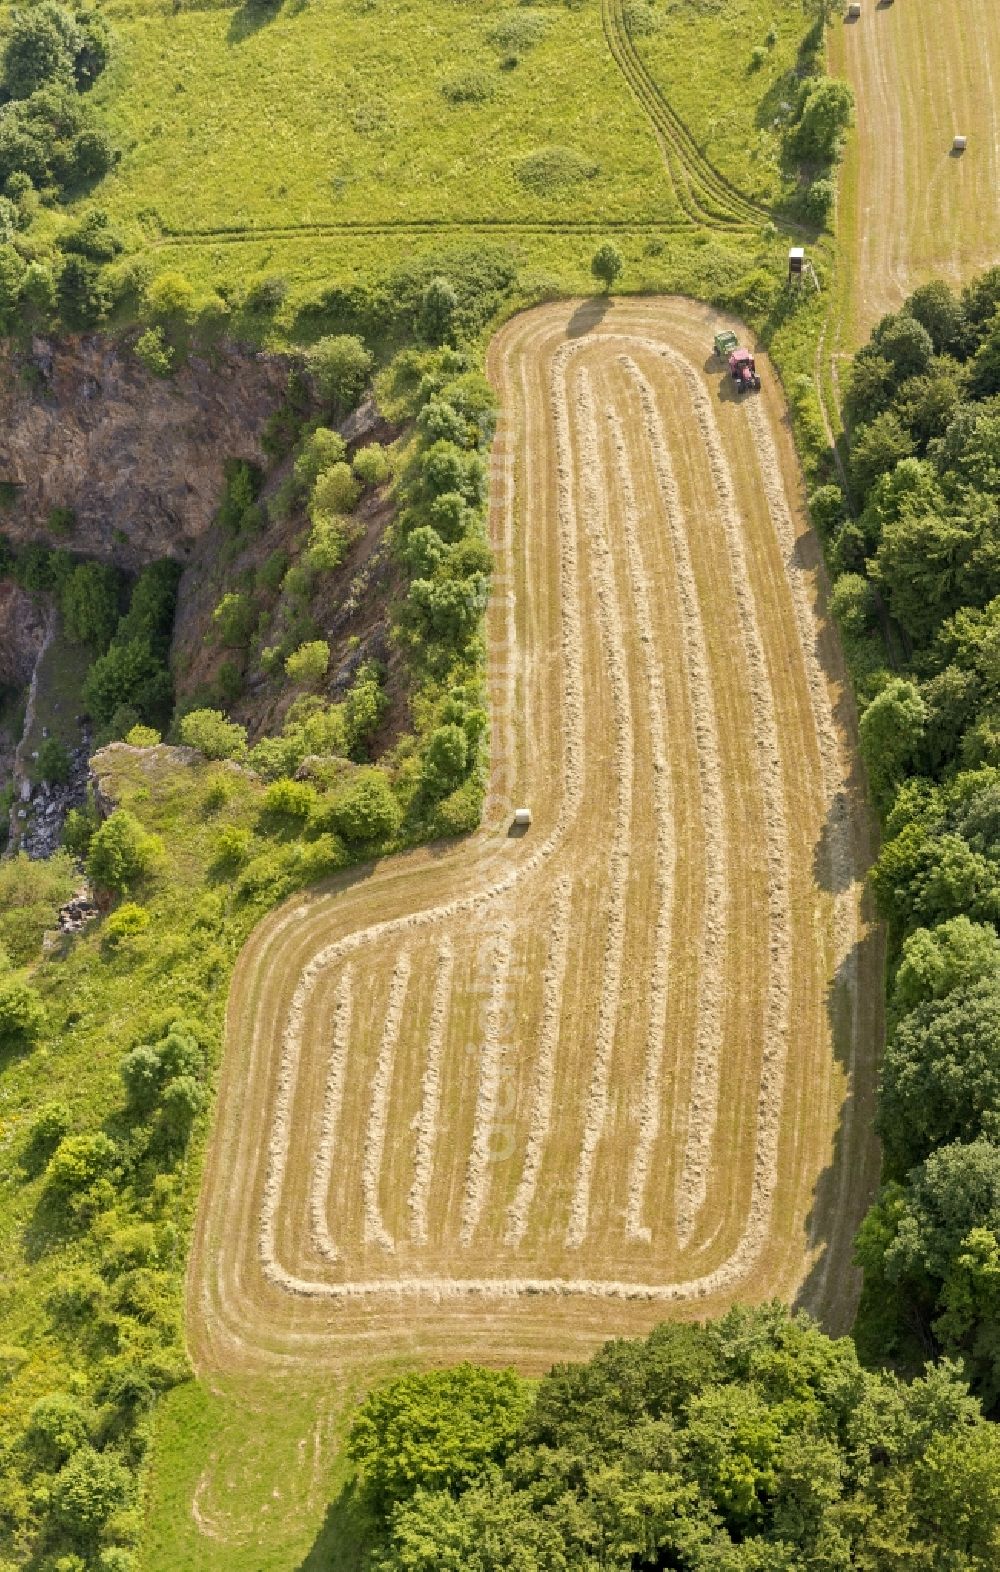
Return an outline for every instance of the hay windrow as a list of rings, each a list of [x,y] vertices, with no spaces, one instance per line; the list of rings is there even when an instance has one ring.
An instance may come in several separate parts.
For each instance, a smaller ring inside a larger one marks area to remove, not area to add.
[[[411,1239],[418,1244],[426,1244],[428,1231],[427,1207],[442,1094],[441,1080],[443,1051],[451,997],[454,968],[454,950],[450,938],[446,937],[439,944],[427,1042],[427,1056],[422,1082],[421,1107],[417,1118],[414,1154],[414,1178],[408,1200],[411,1213]]]
[[[599,484],[600,458],[594,401],[588,373],[580,373],[576,409],[582,448],[583,494],[606,669],[610,684],[614,717],[613,759],[616,784],[615,820],[608,861],[606,933],[592,1071],[578,1165],[572,1194],[566,1244],[579,1249],[587,1235],[594,1161],[606,1121],[610,1072],[620,1000],[631,833],[635,742],[625,644],[607,530],[604,490]]]
[[[364,1141],[361,1172],[365,1243],[376,1243],[390,1254],[395,1248],[395,1242],[384,1225],[379,1198],[379,1184],[386,1137],[390,1088],[411,970],[411,957],[409,949],[403,949],[393,970],[379,1054],[372,1084],[369,1116]]]
[[[318,1148],[310,1194],[311,1237],[313,1245],[325,1260],[332,1262],[338,1260],[339,1252],[330,1235],[328,1216],[329,1189],[333,1170],[336,1137],[342,1103],[351,1029],[353,997],[353,968],[349,963],[342,972],[336,999],[332,1044],[322,1111]]]
[[[532,1111],[522,1171],[515,1197],[507,1211],[506,1243],[515,1248],[521,1241],[527,1227],[529,1211],[535,1195],[541,1163],[551,1124],[555,1074],[555,1060],[559,1038],[570,934],[570,902],[573,882],[564,874],[556,880],[549,914],[547,959],[543,979],[543,1001],[534,1080],[531,1097]]]
[[[623,504],[621,519],[635,619],[639,636],[644,677],[648,691],[651,732],[652,792],[655,818],[654,869],[655,918],[653,923],[652,958],[647,994],[649,1015],[644,1056],[644,1072],[637,1137],[629,1172],[626,1226],[628,1237],[649,1242],[652,1230],[641,1221],[652,1152],[659,1132],[662,1094],[661,1079],[666,1024],[676,858],[677,854],[672,807],[667,732],[666,690],[651,608],[648,576],[639,541],[639,521],[626,441],[620,418],[612,405],[606,413],[614,448]]]
[[[464,1247],[471,1243],[484,1206],[488,1186],[491,1145],[496,1118],[503,1054],[510,1045],[502,1041],[514,931],[513,925],[506,917],[498,925],[492,948],[492,983],[480,1056],[477,1094],[472,1142],[469,1157],[459,1239]]]

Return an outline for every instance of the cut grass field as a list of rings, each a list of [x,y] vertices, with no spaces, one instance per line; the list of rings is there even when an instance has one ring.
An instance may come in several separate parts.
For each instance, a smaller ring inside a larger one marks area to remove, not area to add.
[[[959,284],[997,260],[997,194],[1000,184],[1000,12],[993,0],[973,0],[944,12],[929,0],[910,0],[897,4],[865,4],[860,22],[836,22],[830,35],[832,69],[852,82],[857,102],[857,128],[850,140],[842,181],[840,241],[844,259],[844,349],[854,349],[882,314],[897,307],[911,290],[935,275]],[[959,157],[952,154],[954,134],[968,135],[968,151]]]
[[[760,398],[738,403],[707,349],[719,317],[687,300],[552,305],[517,318],[495,339],[489,363],[502,400],[490,519],[498,568],[489,615],[493,774],[484,830],[461,845],[410,854],[283,907],[257,929],[237,964],[228,1010],[227,1045],[188,1284],[188,1335],[202,1380],[241,1420],[209,1423],[207,1455],[172,1453],[165,1436],[186,1398],[174,1395],[162,1421],[147,1565],[233,1566],[267,1566],[271,1533],[246,1546],[251,1439],[280,1395],[310,1389],[297,1444],[307,1449],[321,1408],[331,1429],[320,1470],[326,1481],[345,1400],[395,1361],[508,1360],[529,1371],[670,1314],[706,1314],[738,1298],[796,1298],[838,1331],[850,1324],[856,1292],[850,1241],[877,1174],[871,1103],[879,1034],[880,946],[861,897],[871,835],[836,639],[825,616],[818,544],[802,523],[797,465],[769,366]],[[507,832],[514,802],[531,803],[535,824],[522,839]],[[197,1498],[178,1529],[179,1471]],[[167,1551],[167,1498],[176,1533]]]

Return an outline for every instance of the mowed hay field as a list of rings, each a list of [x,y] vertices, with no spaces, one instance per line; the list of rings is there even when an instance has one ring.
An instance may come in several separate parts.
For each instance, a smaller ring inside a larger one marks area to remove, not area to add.
[[[857,98],[857,127],[848,150],[839,209],[849,275],[850,303],[846,348],[860,341],[883,313],[898,306],[909,291],[932,276],[945,276],[956,284],[997,261],[1000,180],[1000,9],[994,0],[969,0],[944,12],[930,0],[907,0],[879,6],[866,0],[861,20],[837,22],[831,34],[832,70],[850,80]],[[970,143],[964,156],[952,156],[954,135],[967,134]]]
[[[762,394],[739,402],[707,349],[719,316],[687,300],[555,304],[518,316],[494,339],[489,362],[504,413],[493,456],[492,532],[497,564],[489,621],[493,775],[485,828],[467,841],[399,857],[282,908],[259,927],[239,960],[230,998],[226,1053],[189,1277],[188,1328],[197,1365],[210,1380],[328,1367],[341,1379],[399,1351],[409,1362],[476,1357],[534,1369],[670,1314],[698,1315],[777,1294],[806,1304],[836,1331],[850,1325],[857,1291],[850,1240],[878,1175],[871,1101],[880,1028],[881,950],[861,893],[871,836],[836,640],[823,612],[819,547],[801,519],[797,468],[780,393],[765,361]],[[528,834],[509,833],[515,804],[533,808]]]

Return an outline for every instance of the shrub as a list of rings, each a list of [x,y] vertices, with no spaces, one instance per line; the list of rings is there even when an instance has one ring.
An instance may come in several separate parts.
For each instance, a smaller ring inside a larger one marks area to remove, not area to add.
[[[329,644],[324,640],[316,640],[304,643],[288,656],[285,662],[285,672],[291,681],[312,687],[319,685],[326,674],[329,666],[330,650]]]
[[[76,516],[74,510],[67,506],[56,506],[50,509],[46,522],[47,527],[52,534],[59,536],[66,536],[72,534],[76,523]]]
[[[399,553],[412,579],[431,580],[447,556],[447,547],[437,531],[432,525],[421,525],[410,531]]]
[[[874,601],[872,587],[867,579],[856,573],[844,573],[835,582],[831,596],[831,610],[845,632],[856,634],[863,634],[870,624],[874,613]]]
[[[424,751],[422,772],[425,788],[433,797],[443,797],[460,785],[467,773],[470,764],[469,743],[465,731],[458,724],[450,723],[437,728],[430,734]]]
[[[54,1192],[67,1197],[87,1190],[99,1180],[108,1176],[112,1170],[116,1157],[116,1147],[103,1131],[66,1136],[59,1144],[49,1162],[46,1172],[47,1182]]]
[[[295,819],[307,819],[316,805],[317,797],[315,789],[309,783],[288,779],[280,779],[269,786],[264,794],[263,811],[268,817]]]
[[[256,504],[263,478],[259,469],[246,460],[228,459],[224,467],[225,483],[224,497],[217,514],[218,521],[230,534],[237,535],[256,526],[260,517]]]
[[[320,473],[346,460],[346,444],[342,436],[332,429],[319,426],[308,436],[295,462],[294,471],[296,482],[306,491],[311,490]]]
[[[190,282],[178,271],[166,271],[154,277],[146,292],[146,306],[154,318],[187,318],[192,314],[194,306],[194,289]]]
[[[236,826],[227,826],[221,832],[216,842],[214,862],[218,867],[233,869],[243,866],[248,860],[252,843],[252,835],[248,828]]]
[[[84,807],[71,809],[66,816],[63,828],[63,843],[66,850],[81,859],[85,859],[93,836],[99,824],[99,816],[91,799]]]
[[[56,1471],[89,1440],[89,1426],[87,1413],[80,1401],[66,1393],[56,1392],[39,1398],[31,1408],[25,1433],[25,1440],[34,1464],[45,1471]]]
[[[439,276],[431,279],[425,287],[421,299],[417,320],[417,331],[431,345],[441,345],[452,337],[455,313],[458,305],[458,297],[452,284],[445,278]]]
[[[157,836],[148,833],[133,815],[122,809],[116,809],[96,832],[91,840],[87,863],[88,875],[95,885],[106,890],[123,892],[151,874],[163,851],[162,843]]]
[[[312,505],[322,513],[343,514],[350,513],[356,505],[360,494],[360,486],[352,474],[350,466],[342,461],[325,470],[318,476],[313,490]]]
[[[53,1520],[66,1534],[85,1543],[92,1542],[111,1516],[127,1499],[129,1488],[129,1476],[118,1457],[112,1453],[100,1453],[87,1446],[79,1449],[54,1479],[51,1496],[51,1512]]]
[[[227,592],[212,612],[213,625],[217,639],[225,648],[239,648],[248,645],[256,628],[257,620],[257,609],[252,596],[238,592]]]
[[[801,112],[792,136],[793,145],[798,156],[808,162],[821,165],[831,165],[838,156],[843,135],[851,121],[855,96],[846,81],[824,77],[805,86]]]
[[[334,409],[345,412],[357,405],[373,365],[373,358],[361,339],[353,335],[345,334],[321,338],[308,353],[307,360],[322,396]]]
[[[302,565],[307,573],[331,571],[340,565],[348,549],[348,529],[340,517],[317,511],[312,514],[312,524]]]
[[[801,204],[802,213],[807,220],[819,227],[826,224],[833,206],[835,195],[835,184],[828,176],[814,179],[805,190]]]
[[[229,721],[221,711],[209,708],[191,711],[181,719],[178,727],[183,744],[198,749],[208,760],[240,759],[246,756],[247,742],[246,728],[237,723]]]
[[[372,443],[359,449],[354,456],[352,463],[352,471],[355,477],[364,486],[369,489],[380,486],[388,479],[390,471],[389,458],[384,447],[377,443]]]
[[[123,740],[130,746],[141,748],[147,748],[157,746],[161,741],[161,733],[154,728],[140,724],[131,728]]]
[[[86,563],[75,568],[62,587],[60,603],[67,634],[72,641],[85,645],[99,655],[108,648],[118,623],[119,577],[113,568],[97,563]]]
[[[365,846],[389,840],[398,833],[401,817],[400,809],[386,777],[379,771],[372,769],[360,773],[350,787],[336,799],[332,809],[335,826],[344,841],[353,846]]]
[[[440,91],[447,102],[454,107],[469,103],[481,104],[489,101],[495,94],[495,83],[482,69],[470,68],[445,79],[440,85]]]
[[[174,351],[167,343],[161,326],[154,325],[143,332],[137,339],[134,346],[134,351],[138,359],[152,374],[162,377],[168,376],[173,369]]]
[[[159,1055],[151,1045],[143,1044],[138,1046],[123,1057],[120,1067],[121,1078],[125,1087],[128,1104],[137,1111],[145,1111],[153,1106],[158,1095],[162,1079],[162,1074]]]
[[[134,903],[123,904],[107,918],[104,928],[105,939],[111,947],[117,946],[120,942],[137,936],[146,930],[150,923],[150,915],[147,909]]]
[[[37,993],[24,978],[14,975],[0,977],[0,1052],[19,1051],[33,1047],[45,1030],[46,1018],[44,1008]]]
[[[58,738],[50,737],[42,741],[38,749],[37,772],[41,779],[53,784],[65,784],[69,779],[71,771],[71,759],[65,746]]]
[[[591,259],[591,272],[604,286],[609,291],[622,272],[623,262],[621,254],[615,245],[609,242],[603,242]]]
[[[205,1094],[196,1080],[191,1075],[181,1075],[169,1082],[164,1089],[161,1101],[161,1126],[165,1134],[172,1143],[183,1143],[187,1140],[194,1121],[204,1104]]]

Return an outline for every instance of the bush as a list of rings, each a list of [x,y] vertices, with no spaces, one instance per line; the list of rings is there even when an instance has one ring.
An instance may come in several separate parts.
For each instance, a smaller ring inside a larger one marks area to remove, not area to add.
[[[417,332],[431,345],[440,345],[451,339],[458,300],[454,287],[445,277],[435,277],[428,282],[423,292],[417,319]]]
[[[31,1408],[25,1433],[25,1440],[35,1466],[48,1472],[56,1471],[89,1440],[89,1425],[87,1413],[80,1401],[66,1393],[56,1392],[39,1398]]]
[[[317,511],[312,514],[312,524],[305,552],[301,564],[307,573],[331,571],[340,565],[348,549],[348,529],[341,517]]]
[[[71,1538],[89,1543],[95,1539],[113,1513],[123,1505],[129,1494],[129,1476],[118,1457],[112,1453],[100,1453],[87,1446],[80,1448],[58,1474],[52,1486],[51,1511],[53,1521]]]
[[[112,948],[116,947],[121,941],[136,937],[147,929],[150,923],[150,915],[147,909],[134,903],[123,904],[107,918],[104,928],[105,939]]]
[[[332,429],[319,426],[306,439],[294,465],[295,480],[304,491],[310,491],[320,473],[346,460],[347,447],[343,437]]]
[[[361,339],[353,335],[346,334],[325,337],[319,340],[308,353],[307,362],[324,400],[337,411],[346,412],[357,404],[373,366],[373,358]]]
[[[155,376],[166,377],[172,372],[174,360],[174,350],[167,344],[162,326],[156,325],[144,331],[137,339],[134,346],[134,352],[142,364]]]
[[[65,746],[58,738],[50,737],[42,741],[38,749],[37,772],[39,778],[53,784],[64,784],[69,780],[71,771],[71,759]]]
[[[379,771],[372,769],[361,772],[350,787],[335,800],[332,811],[335,827],[346,843],[357,848],[391,840],[398,832],[401,820],[400,808],[385,776]]]
[[[35,1045],[45,1029],[46,1019],[44,1008],[37,993],[24,978],[14,975],[0,977],[0,1052],[22,1051]]]
[[[154,277],[146,292],[146,305],[153,318],[172,319],[187,319],[193,313],[195,296],[193,285],[178,271],[166,271]]]
[[[832,210],[835,197],[835,184],[829,177],[821,177],[812,181],[806,189],[801,202],[801,209],[804,217],[818,227],[825,226]]]
[[[255,527],[258,523],[260,515],[255,503],[261,489],[263,478],[259,469],[248,461],[230,458],[224,466],[225,486],[224,496],[217,515],[218,522],[231,534],[238,535]]]
[[[179,728],[180,739],[185,745],[198,749],[206,758],[212,760],[245,758],[247,748],[247,732],[244,726],[228,720],[222,712],[216,709],[206,708],[191,711],[180,719]]]
[[[285,662],[285,672],[291,681],[311,687],[318,686],[326,675],[329,666],[330,652],[329,644],[324,640],[316,640],[304,643],[288,656]]]
[[[65,1197],[81,1194],[111,1173],[117,1155],[115,1146],[103,1131],[66,1136],[59,1144],[49,1162],[46,1172],[47,1182],[53,1191]]]
[[[622,271],[623,261],[621,254],[615,245],[605,241],[595,252],[591,261],[591,272],[604,286],[606,290],[610,290]]]
[[[127,733],[124,740],[130,746],[141,748],[148,748],[156,746],[161,742],[161,733],[154,728],[140,724],[132,727]]]
[[[835,582],[831,596],[831,610],[845,632],[860,635],[868,629],[874,615],[874,599],[871,583],[858,573],[844,573]]]
[[[852,119],[855,96],[847,82],[825,77],[805,86],[801,112],[792,137],[796,154],[808,163],[829,166],[837,159],[844,134]]]
[[[237,592],[227,592],[212,612],[213,625],[217,639],[225,648],[243,648],[250,643],[256,628],[258,615],[256,605],[251,596]]]
[[[345,462],[340,462],[321,472],[317,479],[312,493],[312,505],[322,514],[349,514],[356,506],[360,493],[360,486],[352,474],[350,466]]]
[[[76,568],[67,579],[61,590],[60,604],[68,636],[73,641],[87,646],[99,655],[108,648],[118,623],[119,578],[114,569],[97,563],[87,563]]]
[[[290,779],[281,779],[270,785],[264,794],[263,811],[266,816],[274,818],[297,819],[307,819],[317,804],[317,795],[314,787],[307,783]]]
[[[96,832],[91,840],[87,863],[88,876],[96,886],[105,890],[123,892],[152,873],[164,850],[159,837],[149,834],[131,814],[122,809],[116,809]]]
[[[355,477],[368,490],[382,485],[388,478],[390,473],[389,457],[384,447],[377,443],[373,443],[358,449],[352,461],[352,471]]]
[[[233,869],[244,866],[249,857],[252,844],[252,835],[248,828],[236,826],[227,826],[221,832],[216,842],[214,862],[219,868]]]

